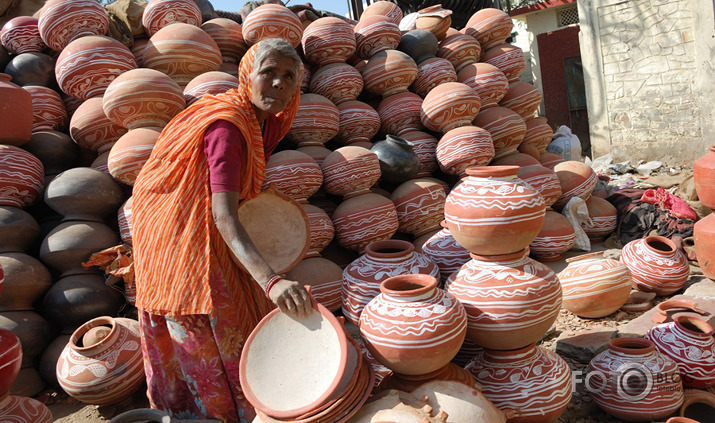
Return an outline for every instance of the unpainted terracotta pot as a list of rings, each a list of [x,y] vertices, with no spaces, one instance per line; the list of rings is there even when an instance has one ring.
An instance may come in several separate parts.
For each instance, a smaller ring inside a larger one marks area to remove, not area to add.
[[[146,34],[150,37],[163,28],[168,25],[176,23],[183,23],[199,27],[202,22],[201,11],[196,3],[190,0],[153,0],[151,4],[147,4],[142,15],[142,25]]]
[[[713,145],[709,147],[708,146],[709,152],[696,160],[693,165],[693,174],[696,190],[698,197],[702,204],[710,208],[715,209],[715,178],[715,145]]]
[[[684,393],[684,401],[679,413],[681,417],[674,417],[668,420],[681,419],[670,423],[690,423],[706,421],[712,416],[715,411],[715,394],[712,393],[712,389],[708,391],[693,389],[686,389]]]
[[[670,239],[660,236],[647,236],[647,237],[631,241],[625,245],[621,251],[620,261],[628,267],[633,277],[633,287],[643,292],[654,292],[660,296],[673,294],[683,287],[690,274],[689,264],[686,256]]]
[[[694,226],[694,235],[696,255],[698,263],[705,276],[712,280],[715,280],[715,214],[711,214],[696,222]]]
[[[55,51],[60,52],[73,40],[82,36],[93,35],[105,35],[109,28],[109,18],[103,6],[92,0],[50,0],[43,5],[39,12],[38,27],[41,37],[45,44]]]

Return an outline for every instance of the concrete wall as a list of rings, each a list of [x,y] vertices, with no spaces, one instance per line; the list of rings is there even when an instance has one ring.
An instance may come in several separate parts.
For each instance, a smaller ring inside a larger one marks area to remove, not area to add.
[[[581,54],[584,67],[593,152],[595,157],[610,153],[616,161],[663,160],[670,164],[689,163],[705,153],[707,145],[715,143],[715,124],[713,120],[715,101],[715,25],[713,0],[579,0]]]

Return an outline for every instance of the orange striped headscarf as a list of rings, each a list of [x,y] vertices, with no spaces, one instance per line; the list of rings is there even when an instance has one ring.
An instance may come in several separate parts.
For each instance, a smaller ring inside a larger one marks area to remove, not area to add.
[[[242,168],[240,197],[245,200],[255,197],[260,191],[265,175],[265,162],[263,140],[259,123],[256,118],[251,96],[253,61],[258,43],[251,47],[241,60],[239,67],[239,87],[218,95],[206,95],[171,120],[161,133],[149,158],[137,178],[133,189],[132,224],[135,270],[137,289],[136,307],[150,313],[163,315],[186,314],[209,314],[212,309],[209,282],[209,269],[211,249],[211,235],[217,233],[212,217],[208,166],[203,146],[204,132],[212,122],[221,119],[231,122],[240,130],[247,142],[246,156]],[[281,138],[288,132],[299,106],[300,94],[298,88],[287,107],[277,115],[281,126]]]

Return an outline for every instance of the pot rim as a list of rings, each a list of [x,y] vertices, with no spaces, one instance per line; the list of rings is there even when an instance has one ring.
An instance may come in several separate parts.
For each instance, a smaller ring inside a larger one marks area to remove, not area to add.
[[[92,319],[82,325],[73,332],[68,343],[77,351],[86,351],[100,347],[109,342],[110,338],[112,340],[117,332],[117,324],[114,318],[110,316],[101,316]],[[111,330],[107,335],[94,344],[87,346],[79,346],[78,343],[82,336],[88,332],[92,328],[107,325],[111,325]]]
[[[523,249],[516,252],[506,254],[494,255],[482,255],[470,252],[470,257],[476,260],[490,262],[513,261],[519,260],[528,256],[530,252],[530,248],[528,246]]]
[[[408,255],[414,252],[414,245],[408,241],[395,239],[388,239],[386,240],[380,240],[369,243],[365,248],[365,254],[373,257],[384,258],[395,258]],[[380,249],[395,249],[400,250],[393,252],[381,252]]]
[[[475,166],[469,167],[464,171],[468,176],[473,177],[488,178],[492,177],[497,178],[509,177],[513,176],[516,177],[520,168],[519,166],[511,165],[502,165],[500,166]]]
[[[437,279],[431,275],[415,273],[413,274],[405,274],[393,276],[386,279],[380,283],[380,292],[391,297],[405,298],[410,297],[417,297],[434,291],[438,283]],[[405,290],[405,285],[411,286]]]
[[[609,340],[608,347],[611,350],[625,354],[634,355],[640,355],[650,353],[656,350],[653,342],[644,338],[624,337],[622,338],[617,338]]]
[[[710,338],[713,334],[713,328],[705,320],[698,317],[687,314],[677,313],[673,317],[673,322],[682,330],[687,333],[700,337],[706,337]],[[681,321],[685,321],[699,330],[699,331],[694,330],[690,329],[684,325]]]
[[[643,245],[648,249],[653,252],[667,255],[671,255],[677,253],[677,247],[673,241],[665,237],[657,235],[651,235],[643,238]],[[668,246],[671,250],[664,250],[654,247],[651,243],[659,242],[664,244]]]

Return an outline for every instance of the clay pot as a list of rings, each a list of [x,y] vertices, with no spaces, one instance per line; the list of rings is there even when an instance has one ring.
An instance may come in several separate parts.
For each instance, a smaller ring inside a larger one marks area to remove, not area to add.
[[[468,86],[462,83],[456,82],[442,84],[433,89],[425,98],[422,105],[420,117],[425,127],[434,131],[444,133],[457,127],[470,125],[478,114],[480,109],[481,103],[479,96]]]
[[[56,365],[62,351],[69,341],[71,336],[70,334],[64,334],[56,337],[45,349],[40,358],[40,361],[38,367],[38,371],[44,382],[53,387],[60,388],[56,373]]]
[[[586,201],[590,219],[582,223],[582,227],[592,242],[601,242],[607,238],[616,230],[618,223],[617,214],[617,210],[610,202],[603,198],[591,196]]]
[[[85,167],[75,167],[59,174],[48,184],[44,194],[44,201],[51,208],[64,217],[64,221],[73,220],[90,220],[100,222],[106,217],[114,213],[123,201],[123,194],[121,188],[112,178],[97,170]]]
[[[535,165],[539,165],[540,163],[537,159],[530,155],[518,152],[492,161],[491,165],[503,166],[510,165],[514,165],[524,167]]]
[[[383,280],[380,285],[380,294],[371,300],[364,308],[359,320],[360,333],[367,347],[378,362],[398,373],[409,375],[421,375],[436,371],[447,365],[460,349],[467,330],[467,317],[464,308],[457,299],[437,288],[437,278],[423,274],[403,274]]]
[[[131,230],[132,222],[131,217],[132,197],[129,197],[120,207],[118,211],[118,226],[121,240],[125,243],[132,245],[132,235]]]
[[[411,85],[416,78],[417,74],[417,65],[413,59],[407,54],[397,50],[386,50],[377,53],[370,58],[365,66],[361,71],[364,82],[364,88],[371,93],[385,97],[400,93],[407,92],[407,88]]]
[[[50,0],[45,3],[39,12],[38,27],[41,37],[45,44],[55,51],[60,52],[73,40],[82,36],[106,34],[109,28],[109,18],[103,6],[98,2],[91,0],[79,0],[75,1],[63,0]]]
[[[378,1],[371,4],[367,7],[365,9],[360,17],[360,21],[367,18],[367,17],[377,15],[386,17],[390,21],[398,26],[403,17],[403,13],[399,6],[393,3],[389,2]]]
[[[422,130],[423,126],[420,116],[423,103],[423,99],[418,95],[411,92],[401,92],[384,98],[379,104],[377,109],[381,122],[381,129],[383,133],[394,135],[398,137],[402,134],[408,132]]]
[[[153,0],[150,4],[146,5],[141,19],[144,32],[150,37],[168,25],[176,23],[183,23],[199,27],[202,22],[201,11],[196,3],[191,0]]]
[[[19,338],[12,332],[6,329],[0,329],[0,351],[3,351],[0,355],[0,399],[4,399],[8,394],[11,386],[20,371],[23,353]]]
[[[321,95],[325,97],[338,106],[345,101],[355,100],[361,92],[364,84],[361,74],[354,67],[344,63],[332,63],[321,67],[312,75],[310,86],[310,92]]]
[[[23,382],[22,378],[30,381],[32,377],[27,378],[28,374],[30,377],[35,364],[35,360],[42,352],[48,344],[51,331],[50,323],[34,311],[27,311],[10,311],[0,312],[0,329],[12,331],[19,339],[22,346],[22,363],[20,372],[10,390],[12,395],[35,394],[42,389],[41,385],[39,390],[33,392],[29,392],[33,387],[23,387],[18,384]]]
[[[531,145],[536,147],[540,154],[545,152],[547,147],[553,138],[554,131],[548,124],[541,119],[537,118],[525,118],[526,130],[524,138],[520,147],[524,145]]]
[[[556,164],[553,169],[559,179],[563,193],[553,205],[556,210],[561,210],[568,202],[572,198],[576,197],[587,200],[597,183],[598,179],[593,169],[588,165],[579,161],[567,161]]]
[[[567,267],[558,275],[563,291],[563,300],[562,307],[579,316],[587,318],[599,318],[607,316],[620,309],[629,298],[631,290],[631,274],[627,266],[615,260],[604,257],[602,253],[591,253],[566,259]]]
[[[149,40],[149,38],[141,37],[137,37],[139,38],[134,38],[131,48],[133,55],[134,53],[136,64],[137,62],[138,67],[144,67],[143,60],[143,52],[145,47]]]
[[[221,53],[223,62],[228,63],[237,64],[248,49],[243,37],[242,28],[240,24],[228,18],[214,18],[205,22],[200,26],[217,44]]]
[[[429,58],[435,57],[439,46],[439,41],[431,32],[421,29],[415,29],[404,33],[401,38],[400,42],[397,47],[397,50],[404,52],[408,55],[418,64]]]
[[[534,239],[529,245],[530,252],[533,257],[542,262],[551,262],[561,260],[561,255],[572,248],[575,242],[575,231],[569,220],[564,216],[548,207],[546,211],[544,223],[541,229]]]
[[[457,73],[461,71],[467,65],[477,62],[481,56],[482,50],[478,42],[472,37],[459,33],[448,36],[441,41],[437,52],[437,56],[449,60]]]
[[[715,394],[713,394],[711,388],[709,392],[695,389],[686,389],[684,393],[684,401],[679,413],[681,417],[674,417],[668,420],[681,419],[670,423],[694,423],[706,421],[712,416],[715,411]]]
[[[467,168],[475,166],[484,166],[488,164],[494,156],[494,148],[492,138],[489,132],[485,129],[474,126],[463,126],[447,131],[439,141],[436,150],[436,158],[440,168],[443,172],[454,175],[464,175]]]
[[[356,47],[356,41],[355,34],[351,25],[339,18],[335,17],[324,17],[316,20],[309,24],[304,30],[301,41],[305,58],[309,62],[320,66],[324,66],[333,63],[339,63],[344,62],[355,53]]]
[[[475,379],[481,388],[481,393],[499,409],[508,414],[514,413],[507,421],[513,423],[555,422],[566,409],[571,399],[573,387],[571,371],[568,365],[560,356],[548,349],[536,346],[532,343],[522,348],[506,351],[486,350],[477,354],[465,368]]]
[[[494,159],[498,159],[516,153],[519,146],[523,140],[526,130],[526,126],[524,120],[516,113],[504,107],[493,107],[481,111],[472,122],[473,125],[480,127],[488,131],[491,135],[495,149]]]
[[[301,204],[308,218],[310,226],[310,245],[306,257],[312,257],[319,256],[319,254],[334,238],[335,232],[331,218],[324,210],[306,202]]]
[[[95,151],[101,154],[110,150],[112,146],[122,135],[126,134],[127,129],[114,123],[108,118],[103,109],[103,101],[101,96],[88,99],[81,104],[72,117],[70,124],[70,134],[75,142],[82,147]]]
[[[432,33],[440,41],[446,36],[447,32],[451,25],[452,20],[451,19],[452,10],[446,9],[439,4],[418,10],[415,25],[418,30],[426,30]]]
[[[444,188],[439,184],[430,179],[411,179],[401,184],[392,192],[391,199],[396,207],[399,224],[399,232],[408,233],[415,237],[419,237],[429,232],[440,229],[440,223],[444,217],[444,206],[446,195]]]
[[[311,294],[315,300],[332,312],[338,311],[341,306],[341,298],[342,268],[333,262],[322,257],[310,257],[305,259],[294,268],[286,274],[286,278],[299,282],[302,285],[307,285],[311,286]]]
[[[590,361],[589,366],[592,375],[587,382],[587,387],[594,402],[607,413],[627,421],[647,421],[664,419],[679,409],[683,401],[682,383],[677,364],[669,358],[655,350],[654,344],[650,340],[639,338],[617,338],[609,341],[607,350],[599,354]],[[656,389],[650,389],[654,375],[660,375]]]
[[[119,241],[117,234],[104,223],[90,221],[66,221],[53,229],[45,238],[40,246],[39,257],[43,263],[61,273],[62,277],[77,274],[93,273],[82,267],[81,263],[87,261],[92,253],[117,245]]]
[[[337,195],[349,197],[369,192],[369,188],[377,182],[381,175],[379,159],[375,153],[363,147],[355,146],[345,146],[337,149],[325,158],[321,166],[323,174],[323,187],[327,193]]]
[[[0,206],[0,253],[15,252],[26,252],[36,242],[40,232],[40,228],[37,222],[30,214],[19,208],[11,206]]]
[[[715,280],[715,215],[711,214],[696,222],[694,226],[694,232],[695,248],[697,260],[704,275],[711,280]]]
[[[380,164],[381,176],[381,180],[389,184],[400,184],[415,177],[420,168],[420,162],[413,150],[414,145],[402,138],[386,135],[385,139],[374,143],[370,150],[377,155]]]
[[[118,77],[109,85],[103,97],[103,109],[109,119],[119,126],[130,129],[149,126],[164,127],[171,119],[186,108],[182,89],[177,83],[164,73],[151,69],[141,68],[126,72]]]
[[[377,111],[369,105],[363,102],[355,100],[342,101],[337,107],[339,114],[339,129],[335,138],[344,144],[349,145],[357,143],[361,144],[369,144],[371,139],[376,135],[380,128],[381,122],[380,117]]]
[[[401,137],[414,145],[413,151],[417,156],[420,162],[420,168],[415,177],[425,177],[431,175],[433,171],[437,169],[436,150],[439,141],[433,136],[425,132],[419,131],[410,131],[402,133]]]
[[[40,36],[37,19],[30,16],[17,16],[5,22],[0,33],[0,41],[10,54],[21,54],[31,52],[42,52],[46,47]]]
[[[64,391],[77,400],[90,404],[102,405],[117,403],[131,396],[145,381],[139,331],[139,322],[132,319],[104,316],[90,320],[73,332],[69,342],[61,354],[57,363],[57,375],[60,385]],[[109,334],[98,342],[89,346],[81,344],[81,337],[91,329],[102,324],[111,328]]]
[[[485,63],[492,64],[501,70],[510,83],[517,82],[520,76],[526,68],[526,62],[524,54],[521,48],[507,43],[503,43],[490,48],[485,48],[484,53],[480,60]]]
[[[261,40],[268,38],[281,38],[286,40],[295,48],[301,43],[301,39],[303,32],[303,27],[299,19],[295,13],[286,7],[278,4],[263,4],[250,12],[243,22],[242,27],[242,32],[244,40],[249,47]]]
[[[670,239],[660,236],[647,236],[647,237],[629,242],[622,249],[620,261],[628,267],[633,277],[633,286],[643,292],[655,292],[658,296],[670,295],[680,290],[687,280],[690,273],[687,257],[676,246]]]
[[[345,199],[335,210],[332,216],[337,241],[340,246],[360,252],[372,241],[390,239],[398,229],[399,224],[395,207],[391,200],[379,194],[368,193]]]
[[[387,17],[380,15],[367,16],[363,13],[358,23],[354,28],[356,44],[356,52],[357,56],[363,59],[367,59],[382,51],[392,49],[396,49],[401,39],[401,33],[397,24],[391,21]]]
[[[439,268],[440,275],[442,284],[455,272],[471,259],[470,252],[457,243],[444,222],[441,222],[442,229],[428,238],[422,246],[421,251],[435,263]]]
[[[56,130],[62,132],[66,129],[68,121],[68,115],[61,97],[57,92],[44,86],[27,85],[22,87],[31,94],[33,113],[33,124],[32,131],[35,132],[43,130]]]
[[[103,95],[112,80],[122,73],[137,68],[133,53],[125,46],[115,39],[105,36],[84,36],[73,41],[63,49],[57,60],[55,70],[58,83],[62,91],[73,97],[84,100]]]
[[[217,71],[213,71],[200,74],[190,81],[183,90],[184,97],[187,107],[198,100],[206,93],[216,95],[230,90],[238,88],[239,82],[237,77],[230,75],[225,72]]]
[[[505,95],[508,90],[508,82],[506,77],[500,69],[493,65],[486,63],[471,63],[464,66],[457,74],[457,81],[465,84],[472,88],[479,96],[482,102],[481,106],[481,110],[496,107]]]
[[[447,59],[436,57],[432,57],[421,61],[418,65],[418,69],[417,76],[412,86],[413,91],[421,97],[425,98],[430,91],[442,84],[456,82],[457,76],[453,66]]]
[[[321,166],[323,162],[332,151],[328,149],[322,145],[312,145],[297,147],[296,150],[304,153],[308,155],[314,159],[319,166]]]
[[[462,367],[452,362],[451,362],[441,368],[427,374],[411,375],[397,373],[392,371],[384,377],[376,389],[375,393],[393,389],[400,390],[406,392],[412,392],[418,389],[423,385],[429,383],[454,381],[476,390],[481,390],[472,375]],[[439,403],[441,410],[443,404]]]
[[[545,207],[543,198],[536,190],[525,184],[517,177],[518,167],[514,166],[469,167],[466,171],[468,176],[449,193],[445,205],[445,218],[447,226],[458,243],[473,253],[483,255],[494,255],[516,253],[526,248],[540,231],[544,221]],[[501,242],[492,242],[497,238]]]
[[[307,202],[307,198],[313,195],[321,186],[323,182],[323,175],[320,167],[309,155],[293,150],[286,150],[272,154],[266,164],[265,177],[263,184],[263,189],[265,189],[271,184],[275,184],[278,190],[299,202]]]
[[[54,420],[51,411],[41,402],[35,399],[23,396],[16,396],[12,395],[0,400],[0,420],[16,423],[52,423]]]
[[[524,119],[533,118],[541,103],[542,97],[541,92],[534,86],[526,81],[517,81],[510,83],[507,92],[499,103],[500,106],[508,108],[520,115]]]
[[[338,109],[330,100],[323,96],[318,94],[301,94],[300,99],[300,105],[290,129],[286,136],[287,139],[301,146],[308,145],[316,145],[323,144],[337,135],[339,128],[339,113]]]
[[[118,139],[109,152],[107,160],[107,165],[109,172],[116,180],[132,187],[143,166],[149,158],[156,142],[161,134],[161,128],[155,127],[144,127],[132,129]]]
[[[548,168],[553,169],[557,164],[565,162],[564,158],[556,154],[548,152],[544,152],[540,154],[539,160],[542,165]]]
[[[44,171],[42,163],[34,156],[25,150],[12,146],[0,144],[0,206],[11,206],[21,208],[27,207],[40,198],[44,187]]]
[[[698,197],[702,204],[715,210],[715,145],[713,145],[708,148],[710,152],[699,158],[693,163],[693,176]]]
[[[91,163],[89,167],[93,169],[97,170],[111,177],[108,167],[108,161],[110,150],[106,152],[101,154],[96,157]]]
[[[561,306],[562,292],[560,283],[553,271],[545,265],[528,258],[528,249],[511,254],[487,256],[472,254],[472,260],[463,265],[460,270],[449,277],[445,284],[446,290],[461,301],[467,311],[469,321],[467,339],[484,348],[503,350],[520,348],[529,343],[538,341],[546,332],[557,318]],[[520,281],[516,285],[513,281]]]
[[[508,14],[499,9],[491,8],[483,8],[472,15],[463,29],[464,33],[477,39],[484,51],[503,43],[511,34],[513,27],[512,20]]]
[[[521,166],[517,176],[529,185],[536,189],[543,197],[547,207],[551,206],[562,194],[560,182],[555,173],[551,170],[539,164],[533,164],[531,165]]]
[[[4,281],[3,285],[4,295],[0,296],[0,312],[33,310],[33,306],[38,299],[42,297],[52,284],[52,278],[47,268],[38,260],[31,256],[21,252],[8,252],[0,254],[0,265],[4,273]]]
[[[25,53],[14,56],[4,68],[4,72],[10,76],[13,83],[22,86],[30,85],[49,86],[56,86],[54,67],[55,65],[55,60],[47,54],[33,52],[31,53]]]
[[[163,72],[170,77],[180,86],[185,86],[194,78],[203,73],[211,71],[218,71],[222,62],[221,53],[215,41],[205,32],[196,26],[183,23],[175,23],[165,27],[154,34],[144,48],[142,61],[145,67]]]
[[[439,277],[439,268],[426,255],[415,252],[412,244],[404,240],[389,239],[372,242],[365,247],[365,254],[354,260],[345,267],[342,280],[342,311],[347,320],[358,326],[360,316],[365,306],[375,297],[380,294],[380,283],[392,276],[408,274],[423,274]]]

